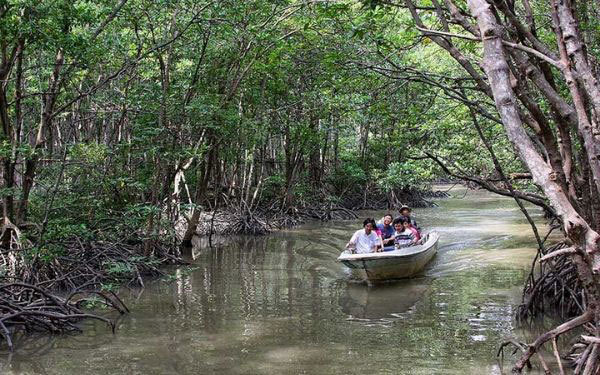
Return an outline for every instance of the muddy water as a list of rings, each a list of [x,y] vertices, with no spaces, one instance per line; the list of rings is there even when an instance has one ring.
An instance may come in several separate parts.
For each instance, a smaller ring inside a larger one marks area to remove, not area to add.
[[[178,269],[170,281],[152,282],[143,290],[123,292],[132,313],[119,320],[117,333],[113,335],[101,324],[87,324],[82,335],[45,338],[25,345],[10,357],[4,354],[0,357],[0,373],[15,374],[425,374],[495,374],[504,371],[495,356],[499,341],[510,336],[530,341],[535,331],[518,327],[514,320],[515,309],[520,301],[520,292],[535,250],[530,228],[512,201],[486,193],[453,189],[453,198],[438,201],[439,208],[416,210],[416,216],[421,227],[437,230],[441,235],[439,253],[421,276],[415,279],[371,287],[350,282],[345,269],[334,260],[359,223],[346,221],[307,225],[261,238],[239,238],[211,249],[199,247],[194,250],[195,269]],[[541,221],[540,212],[533,209],[534,216]],[[509,372],[510,364],[507,360],[504,372]]]

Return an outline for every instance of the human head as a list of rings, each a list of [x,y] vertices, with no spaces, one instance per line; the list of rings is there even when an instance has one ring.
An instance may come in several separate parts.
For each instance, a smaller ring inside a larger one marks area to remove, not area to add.
[[[402,219],[404,218],[398,218],[393,221],[394,229],[395,227],[396,231],[401,232],[403,229],[403,224],[402,224],[405,220]]]
[[[383,221],[384,225],[391,225],[391,224],[393,220],[393,216],[389,213],[385,215]]]
[[[374,219],[370,218],[366,218],[363,222],[363,226],[365,230],[366,233],[369,234],[373,228],[374,226]]]
[[[371,221],[372,231],[373,229],[376,233],[378,230],[377,224],[375,220],[375,219],[372,218]]]
[[[411,224],[409,220],[404,220],[402,223],[404,228],[410,228],[411,226]]]
[[[401,215],[406,216],[410,216],[411,212],[411,210],[409,206],[403,205],[400,209],[399,211]]]

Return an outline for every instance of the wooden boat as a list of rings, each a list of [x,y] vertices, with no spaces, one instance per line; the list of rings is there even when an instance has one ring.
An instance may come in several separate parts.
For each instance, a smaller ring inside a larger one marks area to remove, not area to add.
[[[364,280],[371,281],[377,281],[406,278],[412,277],[422,271],[426,265],[434,256],[437,252],[437,245],[440,235],[436,232],[430,232],[422,238],[421,244],[403,248],[396,250],[373,253],[353,254],[347,250],[342,253],[337,259],[352,270],[353,275]]]

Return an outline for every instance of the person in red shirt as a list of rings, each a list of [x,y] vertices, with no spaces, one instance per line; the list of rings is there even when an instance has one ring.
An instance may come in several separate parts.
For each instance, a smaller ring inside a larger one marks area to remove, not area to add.
[[[404,227],[409,229],[413,234],[415,238],[415,243],[418,244],[421,239],[421,236],[418,230],[413,226],[411,222],[407,220],[407,221],[404,222]]]

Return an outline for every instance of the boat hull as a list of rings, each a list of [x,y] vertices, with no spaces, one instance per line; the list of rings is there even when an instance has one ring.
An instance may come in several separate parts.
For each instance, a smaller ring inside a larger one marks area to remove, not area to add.
[[[437,253],[437,245],[439,237],[437,233],[433,232],[427,235],[424,244],[387,252],[360,254],[352,254],[345,252],[337,259],[351,270],[354,277],[369,281],[378,281],[409,278],[419,274]]]

